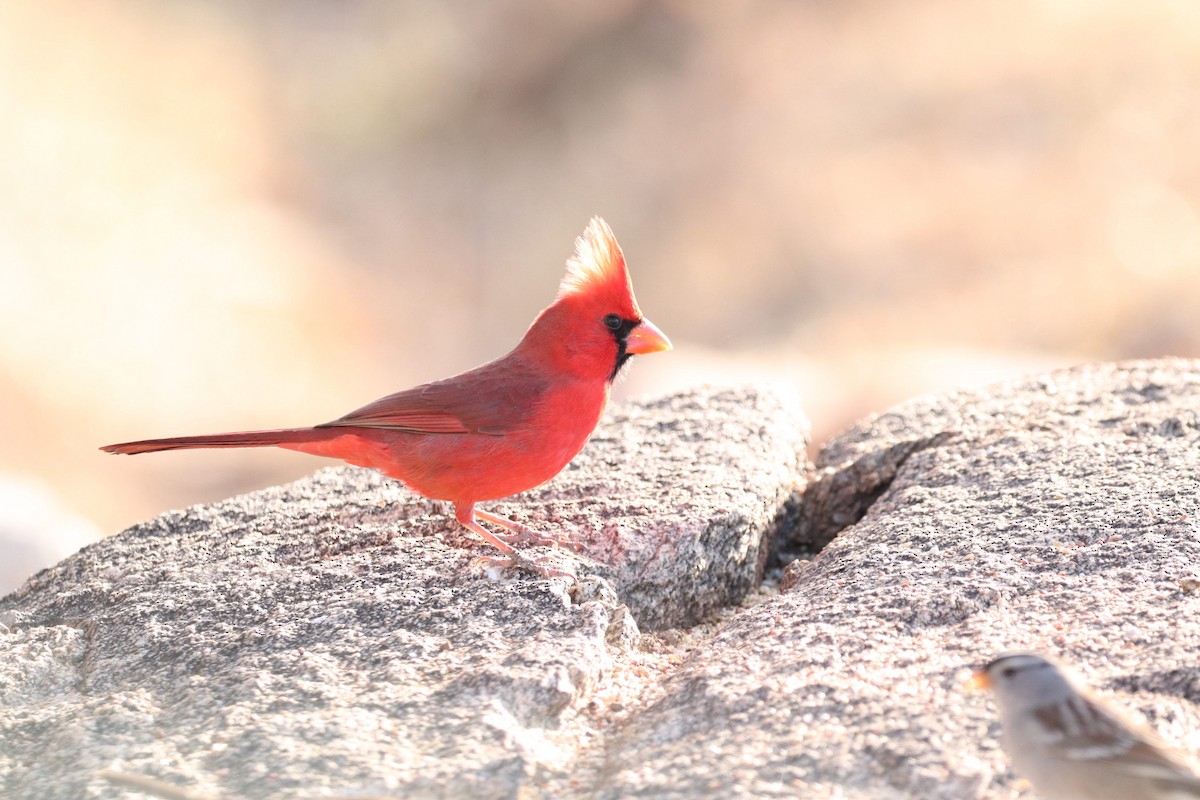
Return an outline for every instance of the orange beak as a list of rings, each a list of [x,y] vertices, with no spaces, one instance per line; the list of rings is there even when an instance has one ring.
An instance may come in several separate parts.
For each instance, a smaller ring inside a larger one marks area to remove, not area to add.
[[[972,676],[966,681],[965,686],[968,690],[975,691],[980,691],[988,689],[992,686],[992,681],[989,675],[982,669],[973,672]]]
[[[631,330],[626,339],[626,352],[632,354],[646,354],[661,351],[671,350],[672,346],[670,340],[654,325],[647,319],[643,318],[641,322]]]

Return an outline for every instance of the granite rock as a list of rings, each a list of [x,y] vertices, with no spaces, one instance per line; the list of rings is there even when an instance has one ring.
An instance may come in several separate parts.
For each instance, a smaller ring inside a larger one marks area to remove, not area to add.
[[[38,574],[0,607],[0,796],[122,798],[121,780],[160,796],[233,800],[258,797],[741,798],[991,800],[1031,797],[1005,765],[991,700],[963,690],[970,669],[1006,649],[1039,649],[1076,666],[1103,695],[1144,716],[1168,741],[1195,755],[1200,746],[1200,361],[1164,360],[1080,367],[966,393],[920,398],[864,421],[824,446],[807,484],[802,476],[803,425],[767,393],[710,389],[616,409],[584,453],[556,482],[495,508],[543,530],[571,534],[583,552],[538,551],[571,567],[580,580],[471,570],[471,559],[488,552],[448,522],[442,508],[365,471],[333,469],[292,485],[156,518]],[[820,552],[786,565],[778,593],[758,583],[764,559],[807,549]]]

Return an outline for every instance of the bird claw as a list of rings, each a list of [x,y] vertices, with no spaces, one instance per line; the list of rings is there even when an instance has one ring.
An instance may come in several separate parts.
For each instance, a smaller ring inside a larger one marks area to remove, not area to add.
[[[471,568],[481,568],[485,570],[518,568],[526,570],[547,578],[566,577],[573,581],[577,580],[575,573],[550,566],[528,557],[515,550],[511,554],[496,556],[479,556],[471,561]]]
[[[582,552],[582,546],[570,540],[552,538],[541,533],[526,525],[504,517],[481,510],[473,511],[478,518],[502,528],[506,532],[502,534],[489,533],[480,535],[487,539],[496,539],[513,548],[522,547],[545,547],[562,548],[577,552]],[[478,533],[477,522],[471,520],[469,524],[460,518],[460,522]]]

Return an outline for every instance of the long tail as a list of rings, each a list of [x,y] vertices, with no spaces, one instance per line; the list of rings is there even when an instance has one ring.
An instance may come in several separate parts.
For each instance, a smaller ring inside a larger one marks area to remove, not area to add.
[[[328,428],[298,428],[243,432],[143,440],[109,445],[99,448],[106,452],[117,454],[132,454],[181,449],[208,448],[236,448],[295,445],[323,441],[337,436],[343,432]]]

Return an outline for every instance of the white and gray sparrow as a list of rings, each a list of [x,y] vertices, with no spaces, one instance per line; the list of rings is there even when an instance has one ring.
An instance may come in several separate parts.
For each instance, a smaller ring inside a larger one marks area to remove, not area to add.
[[[1029,781],[1044,800],[1163,800],[1200,798],[1200,778],[1150,732],[1125,719],[1094,696],[1053,661],[1035,653],[1010,653],[1001,655],[975,672],[972,685],[992,689],[1001,713],[1001,743],[1017,773]]]

